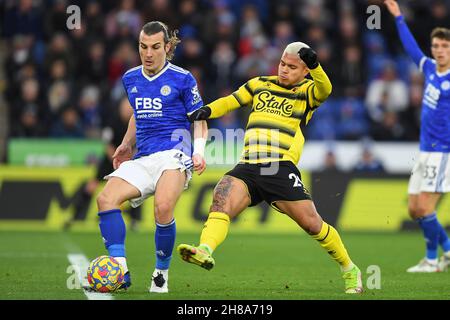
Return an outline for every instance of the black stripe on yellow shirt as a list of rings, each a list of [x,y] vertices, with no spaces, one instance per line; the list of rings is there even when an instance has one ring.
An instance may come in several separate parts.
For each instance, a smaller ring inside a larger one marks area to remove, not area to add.
[[[261,142],[264,142],[264,145],[270,147],[277,147],[281,149],[288,150],[290,149],[291,145],[278,141],[273,144],[272,145],[272,141],[269,139],[262,141],[261,141],[258,136],[256,139],[251,139],[252,145],[251,143],[252,148],[253,146],[256,147],[261,146]],[[244,145],[244,148],[250,146],[250,141],[246,141]]]
[[[266,81],[276,85],[282,88],[287,89],[299,88],[300,87],[305,83],[309,81],[309,79],[307,78],[303,80],[299,83],[295,85],[291,86],[284,86],[279,83],[274,76],[262,76],[257,79],[261,81]]]
[[[326,99],[321,100],[321,99],[316,98],[315,95],[314,91],[315,83],[312,87],[311,91],[312,95],[313,101],[314,102],[312,107],[310,108],[313,110],[317,109]]]
[[[284,155],[279,153],[267,152],[252,152],[244,155],[243,159],[246,160],[251,160],[270,159],[282,159]]]
[[[253,91],[250,87],[248,83],[249,82],[245,83],[244,87],[248,92],[249,94],[253,96],[254,95]]]
[[[245,105],[239,97],[237,93],[235,92],[233,92],[232,95],[237,101],[238,102],[240,106],[245,106]]]
[[[291,117],[296,118],[294,119],[302,120],[304,113],[305,112],[293,111]]]
[[[296,133],[296,130],[290,130],[286,128],[283,128],[278,125],[273,125],[268,122],[262,122],[256,121],[248,124],[247,129],[246,127],[247,130],[252,129],[262,129],[277,130],[288,135],[292,137],[294,137]],[[306,118],[306,114],[305,112],[304,118]]]
[[[305,111],[303,115],[303,117],[300,123],[300,127],[303,133],[304,130],[305,125],[306,127],[306,122],[308,114],[311,110],[311,107],[309,101],[308,91],[309,89],[314,83],[311,83],[306,89],[306,107]]]

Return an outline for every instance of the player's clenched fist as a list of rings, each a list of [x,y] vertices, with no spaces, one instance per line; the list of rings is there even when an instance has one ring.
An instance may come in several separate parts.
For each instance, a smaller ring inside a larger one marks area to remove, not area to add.
[[[116,169],[119,167],[122,162],[127,161],[131,159],[133,154],[133,150],[131,146],[127,144],[122,144],[117,147],[117,148],[112,157],[113,159],[113,168]]]
[[[198,175],[201,175],[206,168],[206,162],[202,156],[198,154],[194,154],[192,157],[193,162],[194,166],[194,171],[197,172]]]
[[[318,65],[317,56],[316,52],[312,49],[308,47],[302,47],[298,52],[298,54],[301,60],[306,64],[309,69],[315,69]]]

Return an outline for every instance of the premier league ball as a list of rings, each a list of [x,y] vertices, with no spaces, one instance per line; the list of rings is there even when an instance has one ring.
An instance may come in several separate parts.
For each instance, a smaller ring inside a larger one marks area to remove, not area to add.
[[[116,291],[124,281],[124,272],[122,267],[119,262],[112,257],[108,256],[100,256],[93,260],[90,264],[87,273],[88,282],[93,290],[104,293]]]

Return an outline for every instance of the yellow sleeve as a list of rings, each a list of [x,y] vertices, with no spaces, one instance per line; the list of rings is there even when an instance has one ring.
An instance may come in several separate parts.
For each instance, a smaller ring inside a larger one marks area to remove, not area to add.
[[[312,99],[310,100],[311,106],[313,109],[318,107],[321,103],[325,101],[327,97],[331,94],[332,89],[332,85],[327,75],[320,64],[317,68],[310,70],[310,74],[313,79],[314,83],[309,89],[312,90],[308,94],[311,92],[310,96]]]
[[[253,83],[257,78],[252,79],[243,85],[237,90],[230,95],[220,98],[207,105],[211,110],[211,114],[209,118],[217,118],[222,116],[238,108],[243,106],[247,106],[251,105],[253,98]]]

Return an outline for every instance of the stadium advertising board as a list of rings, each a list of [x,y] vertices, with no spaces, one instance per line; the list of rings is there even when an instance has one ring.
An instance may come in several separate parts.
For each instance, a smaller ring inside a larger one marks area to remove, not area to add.
[[[303,172],[302,177],[306,186],[311,190],[317,209],[325,220],[343,230],[386,231],[393,231],[417,227],[410,220],[407,213],[407,175],[378,175],[338,173],[334,174],[309,173]],[[4,166],[0,168],[0,229],[23,229],[60,230],[64,224],[74,213],[74,197],[84,182],[95,174],[94,168],[35,168]],[[203,175],[194,177],[188,190],[184,192],[175,209],[178,230],[198,232],[206,219],[214,187],[217,182],[228,169],[209,168]],[[233,222],[232,232],[298,232],[298,227],[286,216],[279,213],[265,203],[248,209]],[[96,200],[94,196],[73,226],[74,230],[98,231]],[[142,210],[142,220],[139,226],[141,230],[154,230],[153,199],[149,198],[143,205]],[[450,200],[444,197],[440,204],[440,211],[450,211]],[[441,216],[443,225],[450,225],[450,217]]]
[[[104,143],[100,140],[70,139],[31,139],[10,139],[8,143],[8,163],[14,165],[19,165],[45,167],[59,167],[85,165],[94,163],[103,157],[105,147]]]

